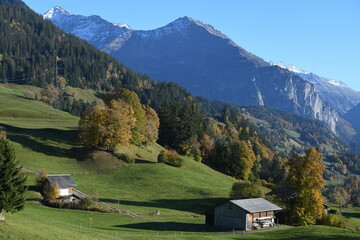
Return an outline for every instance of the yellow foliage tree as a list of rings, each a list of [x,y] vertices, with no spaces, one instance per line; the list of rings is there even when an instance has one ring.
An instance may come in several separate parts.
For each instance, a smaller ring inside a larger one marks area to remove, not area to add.
[[[43,192],[44,198],[48,200],[53,200],[59,198],[60,194],[60,189],[58,184],[53,185],[47,184],[44,187]]]
[[[90,146],[98,146],[113,147],[119,144],[124,145],[128,144],[131,137],[131,130],[135,123],[134,112],[131,107],[119,98],[118,100],[112,100],[109,102],[107,107],[103,107],[97,106],[87,110],[84,112],[82,117],[79,122],[80,134],[80,142],[85,145]]]
[[[160,121],[158,116],[155,110],[148,106],[145,106],[144,108],[145,110],[147,123],[146,121],[145,134],[146,141],[153,143],[155,143],[158,139],[159,129]]]
[[[324,210],[323,207],[323,200],[321,191],[324,186],[325,182],[322,177],[324,170],[324,168],[321,154],[314,148],[310,148],[304,157],[295,154],[290,160],[289,163],[290,167],[287,182],[293,189],[292,198],[289,199],[288,204],[291,218],[296,223],[303,226],[315,224],[317,220],[321,219]]]

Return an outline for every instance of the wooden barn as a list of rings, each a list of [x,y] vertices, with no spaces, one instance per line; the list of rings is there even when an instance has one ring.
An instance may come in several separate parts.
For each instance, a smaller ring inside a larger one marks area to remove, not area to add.
[[[69,174],[61,174],[59,175],[48,175],[47,178],[48,183],[53,186],[57,184],[59,187],[59,196],[62,197],[66,197],[72,195],[72,186],[76,186],[77,185],[74,180],[73,180]]]
[[[280,207],[262,198],[253,198],[251,199],[231,200],[228,202],[216,207],[214,211],[214,226],[219,228],[232,229],[246,230],[257,229],[267,227],[273,227],[275,224],[274,217],[275,219],[275,212],[282,210]]]

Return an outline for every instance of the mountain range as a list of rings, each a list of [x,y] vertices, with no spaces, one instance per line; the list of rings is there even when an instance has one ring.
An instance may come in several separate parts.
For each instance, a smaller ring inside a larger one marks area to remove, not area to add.
[[[288,70],[301,77],[305,80],[313,84],[318,92],[321,99],[342,115],[344,114],[357,105],[360,101],[360,93],[350,88],[344,83],[338,80],[331,79],[319,76],[313,73],[305,71],[293,65],[285,65],[283,62],[273,64]]]
[[[111,23],[98,16],[83,16],[70,14],[60,7],[54,7],[42,17],[51,21],[66,32],[71,33],[87,41],[95,47],[108,53],[135,71],[146,74],[156,80],[172,82],[176,82],[194,94],[214,100],[219,100],[241,105],[257,105],[270,107],[315,119],[325,122],[333,132],[343,135],[343,139],[349,139],[354,134],[350,125],[340,116],[360,102],[360,94],[352,90],[342,83],[319,77],[314,74],[292,69],[279,64],[275,65],[267,62],[242,48],[226,36],[209,25],[188,17],[182,17],[159,29],[145,31],[132,29],[126,24]]]

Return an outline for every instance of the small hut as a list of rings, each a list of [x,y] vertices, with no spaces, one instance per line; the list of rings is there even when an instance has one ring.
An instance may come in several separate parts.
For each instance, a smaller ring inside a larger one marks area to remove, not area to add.
[[[60,197],[64,197],[71,196],[72,194],[72,186],[76,186],[77,185],[74,180],[73,180],[69,174],[60,174],[58,175],[48,175],[47,178],[48,184],[52,185],[53,186],[58,185],[59,187],[59,195]]]
[[[275,212],[282,210],[280,207],[262,198],[251,198],[253,199],[248,199],[232,200],[216,207],[214,211],[214,226],[216,227],[228,229],[235,229],[246,230],[257,229],[267,227],[275,227],[275,222],[274,220],[275,216]]]

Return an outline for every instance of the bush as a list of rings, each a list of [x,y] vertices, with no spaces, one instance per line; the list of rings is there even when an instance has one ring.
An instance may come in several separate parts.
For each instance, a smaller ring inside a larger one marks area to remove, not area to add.
[[[164,149],[166,150],[162,150],[158,156],[158,159],[157,159],[159,163],[164,163],[173,166],[177,167],[181,167],[183,164],[183,160],[181,159],[179,154],[174,150],[168,150]]]
[[[332,227],[346,228],[346,224],[344,220],[339,219],[339,217],[337,215],[333,214],[324,214],[323,216],[318,222],[319,225],[334,226]]]
[[[87,209],[85,210],[92,209],[94,206],[94,202],[91,198],[85,197],[87,198],[82,198],[79,203],[80,208],[83,209]]]
[[[117,158],[127,163],[134,163],[134,159],[127,155],[128,154],[122,153],[118,153],[120,154],[116,154]]]
[[[39,187],[43,188],[45,186],[47,177],[48,177],[48,173],[45,171],[41,171],[37,178],[36,179],[36,183]]]
[[[359,232],[360,232],[360,225],[359,225],[355,227],[355,230]]]
[[[35,99],[36,97],[35,93],[31,91],[27,90],[23,91],[23,94],[25,98],[31,99]]]
[[[58,198],[59,198],[60,191],[59,189],[59,185],[57,184],[54,185],[46,184],[43,188],[42,194],[46,200],[54,200]]]
[[[256,184],[248,181],[238,181],[233,184],[231,193],[230,194],[230,198],[233,199],[238,199],[257,198],[263,198],[265,195],[261,185]]]

